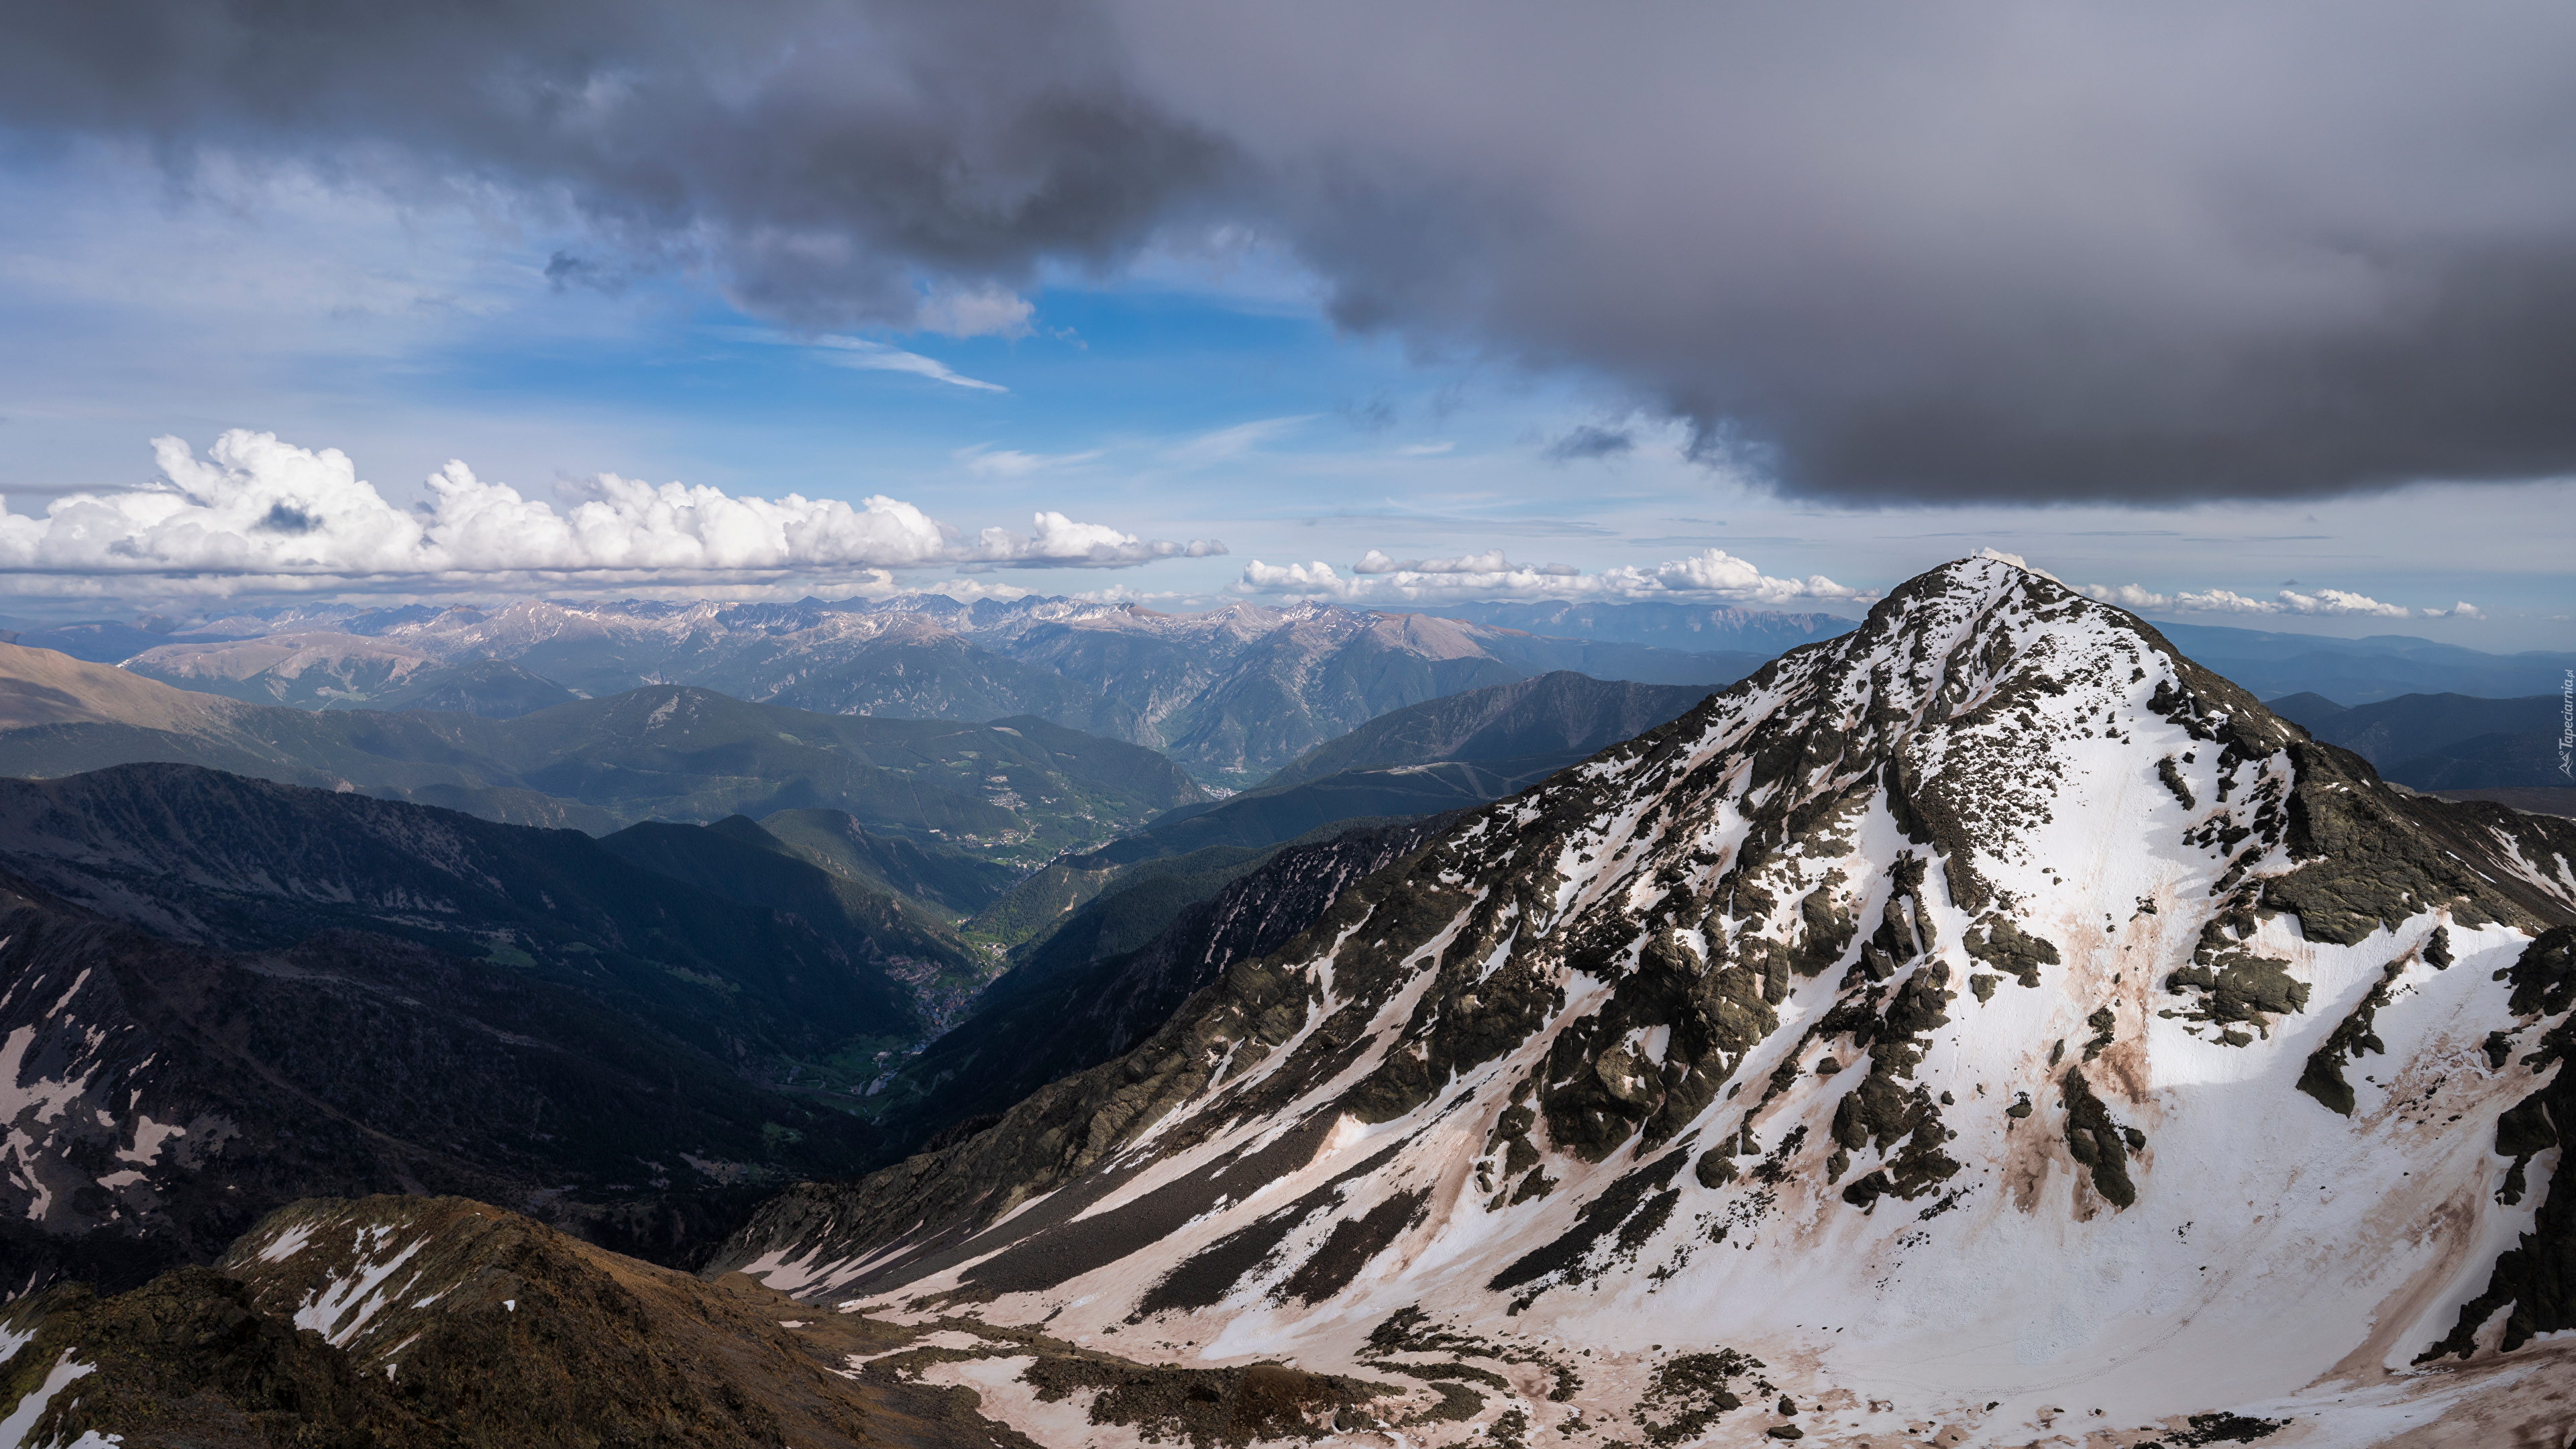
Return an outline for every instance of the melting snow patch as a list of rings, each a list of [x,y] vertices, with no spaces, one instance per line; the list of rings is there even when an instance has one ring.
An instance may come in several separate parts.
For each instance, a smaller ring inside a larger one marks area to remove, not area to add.
[[[298,1224],[287,1229],[259,1253],[260,1261],[273,1263],[284,1261],[309,1244],[313,1229],[307,1224]]]
[[[133,1132],[133,1145],[120,1150],[117,1155],[120,1160],[147,1165],[156,1158],[162,1147],[169,1139],[186,1135],[186,1129],[176,1124],[157,1124],[146,1114],[137,1117]]]
[[[73,1363],[70,1351],[66,1350],[38,1387],[26,1394],[5,1418],[0,1418],[0,1449],[25,1449],[28,1434],[58,1392],[75,1380],[95,1371],[95,1365]]]
[[[378,1287],[429,1241],[423,1237],[383,1263],[362,1267],[354,1278],[334,1282],[327,1292],[316,1290],[316,1297],[294,1315],[295,1326],[320,1331],[332,1346],[346,1348],[385,1301]]]
[[[989,1342],[978,1335],[956,1330],[940,1330],[916,1338],[898,1346],[874,1353],[844,1355],[844,1362],[854,1369],[874,1360],[898,1353],[927,1349],[960,1352],[973,1352],[986,1348]]]

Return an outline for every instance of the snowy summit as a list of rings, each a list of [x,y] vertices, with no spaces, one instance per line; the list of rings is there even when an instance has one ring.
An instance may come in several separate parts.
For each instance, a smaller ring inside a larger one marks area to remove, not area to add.
[[[1188,1375],[1270,1373],[1279,1412],[1361,1443],[1877,1442],[2179,1443],[2511,1442],[2524,1425],[2562,1424],[2576,1343],[2576,1209],[2555,1186],[2576,992],[2576,826],[2404,794],[2184,657],[2135,617],[1993,558],[1951,563],[1892,591],[1857,632],[1797,649],[1678,720],[1480,813],[1346,897],[1281,953],[1237,966],[1128,1057],[1047,1087],[980,1134],[850,1186],[809,1185],[770,1203],[720,1259],[806,1300],[993,1327],[929,1370],[1045,1444],[1185,1427],[1187,1394],[1079,1374],[1022,1346],[1030,1327]]]

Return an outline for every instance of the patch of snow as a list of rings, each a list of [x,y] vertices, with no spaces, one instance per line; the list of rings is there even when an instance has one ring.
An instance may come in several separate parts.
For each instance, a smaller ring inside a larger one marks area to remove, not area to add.
[[[8,1415],[0,1419],[0,1449],[28,1449],[27,1437],[56,1394],[72,1382],[95,1371],[95,1365],[75,1363],[70,1350],[65,1350],[39,1386],[25,1394]]]
[[[281,1262],[302,1250],[311,1241],[313,1230],[310,1224],[300,1223],[290,1226],[258,1252],[259,1261],[272,1263]]]
[[[314,1290],[294,1315],[295,1326],[319,1331],[332,1346],[346,1348],[385,1304],[387,1295],[379,1289],[388,1278],[430,1241],[423,1237],[382,1262],[368,1263],[362,1258],[355,1272]]]
[[[117,1155],[120,1160],[147,1165],[155,1159],[166,1142],[173,1138],[186,1136],[186,1129],[181,1125],[155,1123],[149,1114],[136,1117],[131,1146],[119,1150]]]

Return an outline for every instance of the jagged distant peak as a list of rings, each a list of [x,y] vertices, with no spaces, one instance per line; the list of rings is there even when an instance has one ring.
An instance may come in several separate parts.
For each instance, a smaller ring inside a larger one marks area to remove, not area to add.
[[[1314,1372],[1411,1377],[1386,1417],[1428,1413],[1414,1346],[1470,1334],[1503,1371],[1468,1415],[1414,1419],[1410,1442],[1633,1420],[1659,1443],[1796,1423],[1834,1443],[1940,1424],[1985,1438],[2045,1430],[2078,1401],[2125,1430],[2219,1411],[2302,1425],[2344,1444],[2362,1418],[2474,1401],[2495,1425],[2550,1411],[2513,1376],[2416,1364],[2430,1350],[2489,1358],[2576,1323],[2545,1272],[2499,1251],[2539,1223],[2541,1253],[2576,1253],[2576,1208],[2545,1185],[2559,1057],[2576,1050],[2576,827],[2404,796],[2176,652],[2151,627],[2006,560],[1948,563],[1889,593],[1856,631],[1797,649],[1686,715],[1483,812],[1359,888],[1277,956],[1238,966],[1129,1057],[1046,1088],[976,1137],[849,1187],[806,1186],[767,1207],[722,1258],[797,1294],[1127,1336],[1186,1366],[1286,1357]],[[1742,1387],[1805,1406],[1793,1421]],[[1032,1398],[1019,1426],[1045,1440]]]

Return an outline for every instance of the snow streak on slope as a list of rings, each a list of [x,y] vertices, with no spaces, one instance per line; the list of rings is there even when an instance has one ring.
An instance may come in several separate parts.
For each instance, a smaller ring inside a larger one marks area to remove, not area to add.
[[[1355,892],[1282,954],[1237,968],[1129,1058],[1048,1088],[970,1141],[845,1188],[807,1186],[771,1204],[722,1258],[798,1295],[1027,1324],[1185,1367],[1274,1359],[1386,1385],[1374,1416],[1410,1444],[1546,1429],[1549,1442],[1749,1442],[1788,1425],[1830,1443],[1957,1430],[1942,1442],[2121,1442],[2230,1428],[2288,1443],[2380,1443],[2444,1416],[2492,1442],[2566,1418],[2576,1319],[2558,1264],[2576,1247],[2576,1204],[2549,1190],[2572,1103],[2558,1061],[2576,1046],[2576,833],[2556,821],[2404,797],[2176,653],[2146,625],[2003,562],[1977,559],[1929,573],[1888,597],[1857,633],[1795,651],[1691,714],[1485,813]],[[1028,1370],[1026,1430],[1044,1440],[1051,1387],[1042,1362]]]
[[[23,930],[0,933],[0,973],[12,981],[0,1000],[0,1207],[0,1239],[19,1244],[38,1237],[125,1241],[166,1224],[162,1193],[232,1133],[232,1123],[214,1114],[193,1114],[183,1122],[154,1121],[160,1083],[147,1036],[135,1028],[114,984],[87,968],[67,970],[31,964],[42,953]],[[16,897],[0,886],[0,913],[23,927],[26,920],[8,910]],[[0,1292],[24,1291],[31,1283],[0,1284]]]

